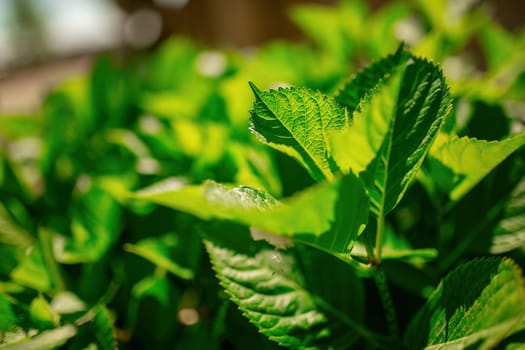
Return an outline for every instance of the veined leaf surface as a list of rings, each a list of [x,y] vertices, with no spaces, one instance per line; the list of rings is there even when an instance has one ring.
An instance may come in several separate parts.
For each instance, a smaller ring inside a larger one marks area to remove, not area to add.
[[[333,178],[333,173],[336,169],[329,159],[329,141],[328,136],[330,132],[344,128],[349,122],[345,110],[332,98],[306,88],[292,88],[264,91],[259,90],[254,84],[250,83],[255,96],[254,108],[251,112],[251,129],[264,143],[297,159],[309,172],[314,179],[319,180]]]
[[[283,346],[293,348],[323,349],[346,348],[363,336],[377,342],[379,337],[373,335],[361,325],[318,295],[314,294],[306,288],[304,278],[293,256],[278,251],[267,249],[260,249],[253,255],[242,254],[225,246],[207,241],[206,247],[211,257],[212,265],[227,293],[245,315],[262,333]]]
[[[522,273],[515,263],[508,259],[484,259],[469,262],[460,266],[446,276],[429,298],[426,304],[411,321],[405,335],[406,344],[413,349],[461,349],[471,346],[481,349],[491,348],[498,344],[506,335],[518,326],[525,316],[525,290]]]
[[[391,74],[384,74],[387,78],[367,102],[354,111],[353,123],[351,127],[332,136],[333,157],[343,172],[351,169],[359,174],[365,183],[371,202],[371,211],[383,217],[397,205],[415,175],[428,151],[450,106],[448,90],[441,72],[435,65],[424,60],[413,57],[404,64],[397,67],[393,65]]]

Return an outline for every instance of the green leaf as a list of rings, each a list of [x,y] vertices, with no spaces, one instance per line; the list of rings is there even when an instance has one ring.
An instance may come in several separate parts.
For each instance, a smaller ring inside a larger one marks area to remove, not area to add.
[[[40,245],[36,245],[21,261],[17,267],[11,272],[10,276],[12,280],[22,285],[44,292],[48,291],[52,288],[53,284],[50,274],[50,272],[45,264]]]
[[[337,102],[351,111],[359,110],[361,105],[370,99],[379,87],[383,84],[385,80],[388,80],[397,67],[409,60],[410,54],[405,50],[403,45],[400,45],[395,53],[375,62],[361,71],[357,76],[346,83],[338,92],[336,98]]]
[[[106,307],[100,305],[96,307],[95,315],[92,322],[91,326],[94,334],[101,349],[108,350],[117,349],[117,343],[113,326],[113,322],[109,313]]]
[[[207,241],[206,247],[210,255],[213,267],[227,293],[251,322],[256,325],[259,331],[283,346],[294,348],[328,349],[332,346],[336,348],[349,346],[362,336],[371,337],[370,333],[361,325],[304,287],[304,278],[301,274],[292,255],[266,249],[259,250],[255,255],[249,256]]]
[[[366,9],[363,5],[357,2],[351,2],[354,6],[349,11],[342,6],[337,8],[319,5],[305,4],[292,8],[291,15],[293,20],[308,36],[312,38],[316,45],[343,62],[347,60],[355,45],[349,36],[350,33],[345,33],[344,23],[351,23],[358,27],[358,23],[363,21]]]
[[[72,223],[71,225],[72,237],[64,240],[58,239],[55,243],[55,252],[57,260],[62,263],[70,264],[92,262],[101,258],[116,240],[119,233],[120,217],[121,210],[117,202],[107,193],[94,185],[88,192],[77,198],[72,208]]]
[[[140,256],[154,264],[158,267],[162,268],[176,276],[183,279],[190,280],[194,278],[194,272],[190,269],[181,266],[172,259],[170,250],[178,244],[176,235],[168,234],[162,237],[154,238],[147,238],[140,241],[135,244],[124,244],[124,250]]]
[[[426,304],[416,315],[409,324],[405,336],[405,343],[412,349],[461,349],[471,346],[478,348],[491,348],[497,344],[512,330],[520,323],[525,316],[525,288],[522,273],[515,263],[508,259],[482,259],[469,262],[458,267],[446,276],[429,298]]]
[[[502,218],[495,229],[490,250],[491,254],[500,254],[505,253],[517,248],[525,246],[525,175],[511,192],[509,200],[504,209]]]
[[[11,217],[11,216],[5,207],[1,202],[0,204],[0,243],[8,244],[24,249],[28,248],[35,244],[35,240],[33,236],[23,228],[18,225]]]
[[[64,344],[69,339],[77,334],[77,329],[72,325],[64,325],[66,326],[43,332],[33,337],[24,339],[20,341],[3,345],[0,345],[0,349],[5,350],[52,350],[57,348]]]
[[[0,315],[3,315],[0,318],[0,332],[5,332],[11,330],[17,324],[18,320],[17,316],[13,309],[12,303],[6,295],[0,293]]]
[[[437,146],[432,148],[425,169],[426,175],[432,177],[436,184],[438,189],[448,194],[449,198],[453,201],[458,201],[492,170],[510,155],[525,144],[525,133],[522,133],[500,141],[488,141],[465,137],[451,136],[448,140],[446,135],[440,134],[442,138]]]
[[[363,179],[371,201],[371,211],[377,215],[384,216],[397,205],[417,172],[433,141],[444,118],[450,108],[450,100],[447,87],[441,72],[435,65],[424,60],[413,57],[405,64],[393,70],[379,89],[375,91],[368,101],[354,112],[353,123],[351,127],[332,136],[333,157],[343,171],[354,170]],[[351,101],[358,101],[357,97]]]
[[[335,170],[334,165],[330,163],[328,155],[329,147],[328,135],[333,131],[341,129],[348,125],[349,121],[345,111],[334,99],[317,92],[302,87],[263,91],[259,90],[254,84],[250,82],[255,98],[254,106],[251,112],[251,129],[264,143],[297,159],[309,172],[315,180],[332,179]]]
[[[178,184],[173,187],[166,183],[150,187],[137,193],[135,197],[189,213],[203,219],[216,219],[231,220],[264,231],[293,238],[332,253],[348,254],[354,241],[363,230],[368,220],[368,200],[360,181],[351,173],[332,182],[323,182],[305,190],[281,202],[277,201],[267,193],[246,186],[242,186],[231,189],[210,181],[198,186],[193,185],[180,188]]]
[[[58,326],[59,320],[59,315],[52,310],[50,305],[47,301],[43,296],[38,296],[31,301],[29,308],[31,318],[34,323],[38,325],[39,329],[44,329],[53,328]]]

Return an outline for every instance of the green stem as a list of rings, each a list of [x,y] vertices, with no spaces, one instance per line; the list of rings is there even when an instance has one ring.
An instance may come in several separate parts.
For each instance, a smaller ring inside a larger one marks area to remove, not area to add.
[[[375,258],[374,262],[376,266],[380,265],[381,261],[382,249],[383,240],[384,222],[384,217],[381,212],[379,216],[378,214],[377,225],[376,233],[375,246]]]
[[[38,235],[44,261],[48,269],[54,288],[59,291],[62,291],[66,289],[66,286],[61,273],[60,268],[56,260],[55,260],[52,248],[52,234],[48,231],[42,228],[38,228]]]
[[[387,282],[386,277],[384,271],[381,266],[377,266],[376,271],[374,275],[374,280],[377,286],[380,297],[385,311],[387,324],[389,335],[394,342],[398,343],[400,337],[399,329],[396,311],[393,302]]]

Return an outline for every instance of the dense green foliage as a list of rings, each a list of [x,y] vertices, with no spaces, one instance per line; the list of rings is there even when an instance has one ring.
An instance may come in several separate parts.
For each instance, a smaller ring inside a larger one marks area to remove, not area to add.
[[[525,32],[513,35],[492,21],[483,7],[455,6],[459,1],[397,2],[372,13],[360,1],[342,1],[337,9],[310,5],[293,9],[290,15],[312,40],[305,44],[273,42],[249,54],[233,51],[212,51],[184,39],[171,39],[151,55],[122,61],[100,56],[88,76],[68,81],[51,91],[35,116],[0,116],[0,349],[175,349],[379,348],[436,349],[481,348],[516,349],[525,345],[525,205]],[[470,46],[477,45],[483,55],[469,57]]]

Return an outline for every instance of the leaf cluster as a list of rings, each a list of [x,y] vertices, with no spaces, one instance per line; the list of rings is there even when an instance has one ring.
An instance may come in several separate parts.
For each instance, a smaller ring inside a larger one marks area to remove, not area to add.
[[[0,116],[0,349],[128,349],[143,348],[240,349],[315,348],[322,349],[521,348],[525,342],[525,290],[522,269],[525,265],[524,156],[525,34],[511,34],[494,22],[483,7],[454,6],[452,1],[395,2],[372,13],[361,1],[343,1],[335,8],[304,4],[291,10],[291,17],[311,40],[307,43],[274,42],[264,46],[251,56],[238,51],[214,50],[185,39],[171,39],[151,55],[122,61],[108,56],[98,58],[88,75],[65,82],[52,90],[34,116]],[[475,41],[482,51],[481,63],[471,58],[467,49]]]

